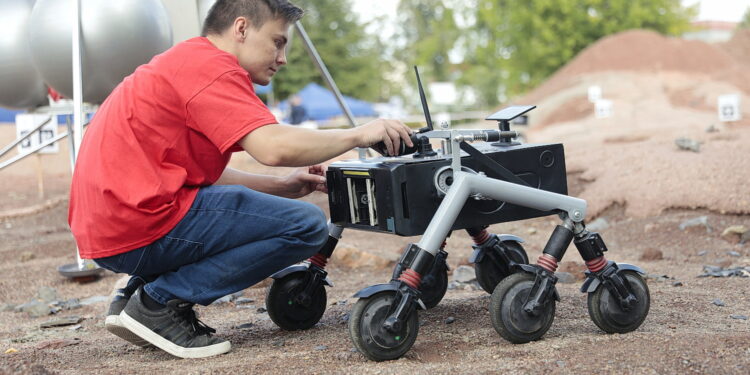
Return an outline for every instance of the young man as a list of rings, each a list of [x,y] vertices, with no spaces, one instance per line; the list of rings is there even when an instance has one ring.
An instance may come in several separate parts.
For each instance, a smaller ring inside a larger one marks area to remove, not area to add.
[[[266,86],[280,67],[286,64],[285,49],[290,25],[301,18],[303,11],[286,0],[217,0],[204,23],[203,36],[180,43],[139,68],[113,91],[91,122],[79,154],[71,188],[69,222],[83,258],[94,259],[102,267],[134,276],[111,304],[105,326],[113,333],[139,345],[152,344],[178,357],[205,357],[230,351],[229,342],[210,335],[215,332],[197,319],[192,307],[196,304],[206,305],[223,296],[247,288],[283,268],[314,255],[327,238],[326,220],[321,210],[312,204],[294,200],[316,190],[325,191],[324,169],[318,164],[352,149],[383,142],[392,154],[402,141],[410,145],[410,130],[399,121],[377,120],[354,129],[321,131],[280,125],[254,93],[252,82]],[[272,166],[310,166],[283,177],[255,175],[225,167],[233,152],[246,151],[261,163]]]

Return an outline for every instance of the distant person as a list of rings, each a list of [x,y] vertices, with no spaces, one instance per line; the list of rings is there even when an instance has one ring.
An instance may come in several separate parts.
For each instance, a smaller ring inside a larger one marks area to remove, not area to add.
[[[302,104],[302,99],[298,95],[294,95],[290,101],[291,105],[290,122],[292,125],[296,125],[300,124],[308,119],[307,110]]]
[[[266,85],[287,61],[285,53],[290,25],[302,18],[303,11],[286,0],[218,0],[211,8],[203,26],[202,36],[177,44],[125,78],[100,107],[85,134],[72,181],[68,221],[82,256],[107,269],[133,276],[125,288],[117,291],[104,325],[110,332],[139,345],[151,344],[176,356],[186,358],[206,357],[230,351],[230,342],[212,335],[215,331],[197,319],[193,304],[208,305],[220,297],[245,289],[286,267],[315,255],[328,237],[325,214],[315,205],[289,198],[301,198],[315,191],[326,191],[324,167],[318,164],[355,148],[384,142],[391,155],[404,142],[411,146],[410,129],[398,121],[376,120],[353,129],[314,130],[280,124],[255,94],[253,84]],[[234,152],[246,152],[266,166],[304,167],[284,177],[252,174],[226,167]]]

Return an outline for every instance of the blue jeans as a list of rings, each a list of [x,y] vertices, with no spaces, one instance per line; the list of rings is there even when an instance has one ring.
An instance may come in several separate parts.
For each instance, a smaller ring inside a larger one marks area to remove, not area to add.
[[[132,275],[131,283],[138,278],[145,281],[144,291],[155,300],[163,304],[172,299],[179,299],[206,306],[220,297],[242,290],[259,282],[281,269],[306,259],[315,254],[327,240],[328,234],[325,215],[317,206],[306,202],[278,197],[254,191],[242,186],[210,186],[201,188],[187,215],[165,236],[146,246],[110,257],[95,259],[97,264],[112,271]]]

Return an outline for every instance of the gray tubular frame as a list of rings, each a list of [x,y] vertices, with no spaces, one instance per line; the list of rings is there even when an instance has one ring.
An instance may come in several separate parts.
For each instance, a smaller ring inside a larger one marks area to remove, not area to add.
[[[451,230],[454,223],[465,203],[472,195],[479,194],[496,200],[543,211],[559,211],[576,223],[582,223],[585,217],[587,208],[586,200],[537,189],[462,171],[460,161],[460,142],[465,140],[464,135],[454,131],[450,139],[452,152],[452,165],[454,181],[417,245],[432,254],[436,255],[443,241]]]

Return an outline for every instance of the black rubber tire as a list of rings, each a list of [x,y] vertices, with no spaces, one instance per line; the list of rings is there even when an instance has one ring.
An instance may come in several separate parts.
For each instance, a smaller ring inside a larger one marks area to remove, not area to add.
[[[416,309],[410,314],[399,334],[395,335],[382,328],[382,324],[391,309],[395,294],[395,291],[386,291],[375,294],[371,297],[358,300],[351,313],[348,326],[350,337],[356,348],[369,359],[375,361],[393,360],[401,357],[414,345],[418,332],[418,314]]]
[[[490,314],[492,325],[501,336],[510,342],[518,344],[538,340],[549,330],[554,319],[555,309],[555,298],[550,298],[540,315],[536,317],[523,311],[523,305],[535,282],[535,275],[524,272],[518,272],[507,277],[498,284],[490,299]]]
[[[438,305],[446,293],[448,285],[448,272],[447,265],[438,265],[437,261],[433,267],[438,267],[442,266],[442,271],[433,272],[432,270],[423,278],[420,287],[421,295],[421,299],[427,309],[430,309]]]
[[[476,278],[482,289],[491,294],[502,280],[508,276],[497,264],[492,261],[490,257],[486,255],[481,262],[474,264]],[[503,241],[502,245],[506,247],[508,256],[517,263],[524,264],[529,264],[528,256],[522,245],[516,241]]]
[[[629,311],[624,311],[606,287],[602,284],[593,292],[588,294],[588,308],[589,314],[592,320],[599,328],[608,333],[626,333],[636,330],[643,322],[648,314],[650,307],[650,293],[647,284],[638,272],[627,270],[620,273],[629,283],[638,301]]]
[[[295,272],[278,279],[274,280],[268,291],[266,298],[266,308],[271,320],[282,329],[291,331],[296,330],[305,330],[310,328],[317,324],[322,317],[325,311],[327,302],[327,296],[325,288],[322,283],[314,292],[310,306],[304,306],[295,302],[290,293],[299,288],[302,284],[306,283],[309,277],[307,272]]]

